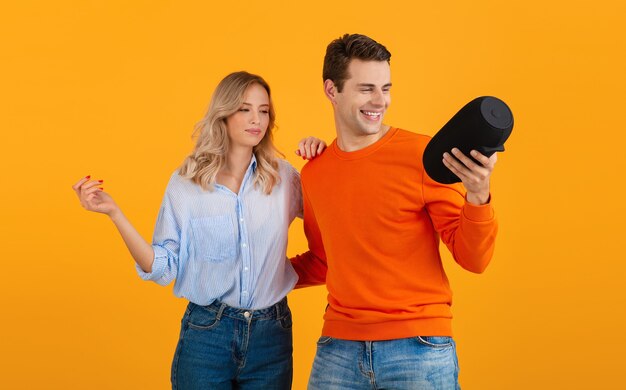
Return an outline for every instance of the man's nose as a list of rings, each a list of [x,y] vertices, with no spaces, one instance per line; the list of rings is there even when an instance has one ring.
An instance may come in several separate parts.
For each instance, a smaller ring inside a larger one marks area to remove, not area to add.
[[[373,92],[371,100],[372,104],[374,104],[378,106],[384,106],[385,100],[384,96],[382,91],[378,90]]]

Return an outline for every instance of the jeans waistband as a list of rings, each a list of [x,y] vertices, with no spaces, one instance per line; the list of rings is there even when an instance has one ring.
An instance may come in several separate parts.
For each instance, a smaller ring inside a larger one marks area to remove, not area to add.
[[[213,311],[217,313],[217,317],[218,319],[224,316],[239,319],[249,320],[250,319],[280,319],[287,315],[289,312],[287,301],[287,297],[284,297],[281,301],[269,307],[255,310],[231,307],[224,303],[217,301],[217,300],[210,304],[211,305],[204,306],[205,309]],[[190,302],[190,305],[198,305]]]

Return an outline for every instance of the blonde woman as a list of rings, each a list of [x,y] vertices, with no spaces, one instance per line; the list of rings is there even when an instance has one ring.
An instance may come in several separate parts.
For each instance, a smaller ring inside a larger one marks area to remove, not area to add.
[[[292,380],[292,348],[291,315],[286,299],[298,278],[286,256],[287,234],[291,221],[303,212],[299,174],[287,161],[278,158],[271,138],[275,117],[268,84],[260,77],[246,72],[236,72],[225,77],[216,88],[207,113],[196,129],[199,134],[196,147],[170,179],[157,220],[152,245],[148,244],[134,228],[111,197],[101,189],[102,182],[85,177],[73,186],[84,208],[108,215],[118,229],[136,263],[138,273],[143,279],[166,285],[175,280],[174,294],[190,301],[183,317],[179,339],[172,365],[171,380],[173,389],[290,389]],[[322,141],[310,137],[300,143],[298,154],[305,158],[313,158],[326,147]]]

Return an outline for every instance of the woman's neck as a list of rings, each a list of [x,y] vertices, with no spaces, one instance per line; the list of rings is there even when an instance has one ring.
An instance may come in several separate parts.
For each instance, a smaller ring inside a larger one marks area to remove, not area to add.
[[[251,148],[232,148],[227,154],[225,163],[221,170],[227,173],[243,177],[249,165],[252,158],[253,153]]]
[[[232,148],[227,154],[225,163],[219,171],[216,179],[218,183],[229,188],[233,193],[238,193],[252,158],[252,148]]]

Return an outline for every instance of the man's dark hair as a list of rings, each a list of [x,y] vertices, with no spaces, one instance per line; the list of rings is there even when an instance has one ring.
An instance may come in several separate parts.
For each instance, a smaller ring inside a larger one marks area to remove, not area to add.
[[[349,78],[348,71],[348,67],[351,60],[355,58],[360,60],[369,61],[386,61],[390,63],[391,54],[383,45],[364,35],[358,34],[346,34],[341,37],[332,41],[327,47],[323,69],[323,81],[329,79],[333,81],[336,87],[338,92],[342,91],[345,80]]]

